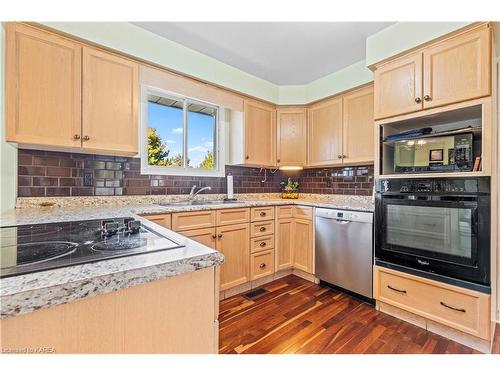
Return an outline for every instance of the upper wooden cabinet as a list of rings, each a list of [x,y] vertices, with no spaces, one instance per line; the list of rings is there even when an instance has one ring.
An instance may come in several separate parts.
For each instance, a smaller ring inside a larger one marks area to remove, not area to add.
[[[45,31],[18,23],[8,23],[6,37],[7,42],[6,59],[6,94],[7,112],[6,141],[29,145],[40,145],[62,149],[81,150],[118,155],[133,155],[138,153],[138,107],[139,103],[138,82],[138,65],[132,61],[97,49],[88,47],[79,42]]]
[[[423,108],[430,108],[490,95],[491,91],[491,30],[487,28],[481,28],[442,42],[427,48],[423,51],[424,71]]]
[[[81,46],[67,39],[22,25],[8,22],[6,29],[6,113],[6,140],[11,142],[26,143],[37,145],[50,145],[60,147],[80,147],[81,119]]]
[[[374,99],[373,86],[369,86],[344,95],[343,98],[343,125],[342,138],[343,142],[342,149],[343,163],[369,163],[374,161],[374,119],[373,115]]]
[[[305,166],[307,154],[307,133],[306,118],[307,110],[304,108],[285,108],[277,110],[277,166]]]
[[[262,166],[276,166],[276,113],[275,108],[264,103],[253,101],[245,101],[244,106],[244,136],[245,158],[244,163],[249,165]]]
[[[138,64],[126,59],[93,48],[83,47],[83,88],[82,103],[83,115],[82,132],[83,148],[99,151],[103,150],[108,151],[124,152],[133,154],[138,152],[138,107],[139,103],[138,84]]]
[[[377,66],[374,74],[375,84],[374,112],[376,120],[413,112],[491,95],[491,28],[486,24],[471,30],[430,45],[413,53]]]
[[[370,163],[374,161],[374,149],[373,86],[371,85],[347,93],[343,95],[309,106],[308,139],[307,151],[308,157],[307,166],[311,167],[332,165]]]
[[[308,133],[307,162],[307,166],[318,166],[340,164],[342,163],[342,154],[341,150],[342,146],[342,98],[340,97],[329,100],[312,105],[309,109]]]
[[[418,52],[402,58],[394,60],[378,67],[374,73],[375,88],[374,103],[374,117],[378,119],[416,111],[422,109],[422,53]]]

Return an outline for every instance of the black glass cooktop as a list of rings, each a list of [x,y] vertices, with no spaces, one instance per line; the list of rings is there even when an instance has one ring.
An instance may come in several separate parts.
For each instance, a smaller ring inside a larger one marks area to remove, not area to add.
[[[182,246],[147,227],[140,221],[130,217],[98,220],[27,225],[0,228],[0,277],[5,277],[41,271],[114,258],[172,249]]]

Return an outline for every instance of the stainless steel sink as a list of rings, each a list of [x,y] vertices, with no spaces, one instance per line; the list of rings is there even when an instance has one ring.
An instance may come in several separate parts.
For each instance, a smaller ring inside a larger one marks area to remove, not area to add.
[[[172,207],[193,206],[214,205],[220,205],[222,204],[227,205],[240,203],[242,202],[236,201],[212,200],[206,201],[200,200],[197,200],[193,201],[182,201],[176,202],[160,203],[159,205],[167,207]]]

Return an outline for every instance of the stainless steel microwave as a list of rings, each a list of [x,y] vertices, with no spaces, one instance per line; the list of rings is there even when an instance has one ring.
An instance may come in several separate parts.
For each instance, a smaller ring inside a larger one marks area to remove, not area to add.
[[[463,133],[454,135],[416,138],[415,139],[396,141],[394,145],[394,171],[397,173],[413,173],[439,171],[471,171],[473,164],[473,133]]]

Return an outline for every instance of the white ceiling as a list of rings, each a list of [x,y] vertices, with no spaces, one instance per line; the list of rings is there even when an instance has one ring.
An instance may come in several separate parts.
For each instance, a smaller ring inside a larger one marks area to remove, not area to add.
[[[240,22],[134,22],[134,24],[149,31],[202,53],[241,70],[279,85],[299,85],[306,84],[343,68],[365,58],[365,45],[366,37],[392,24],[392,22]]]

